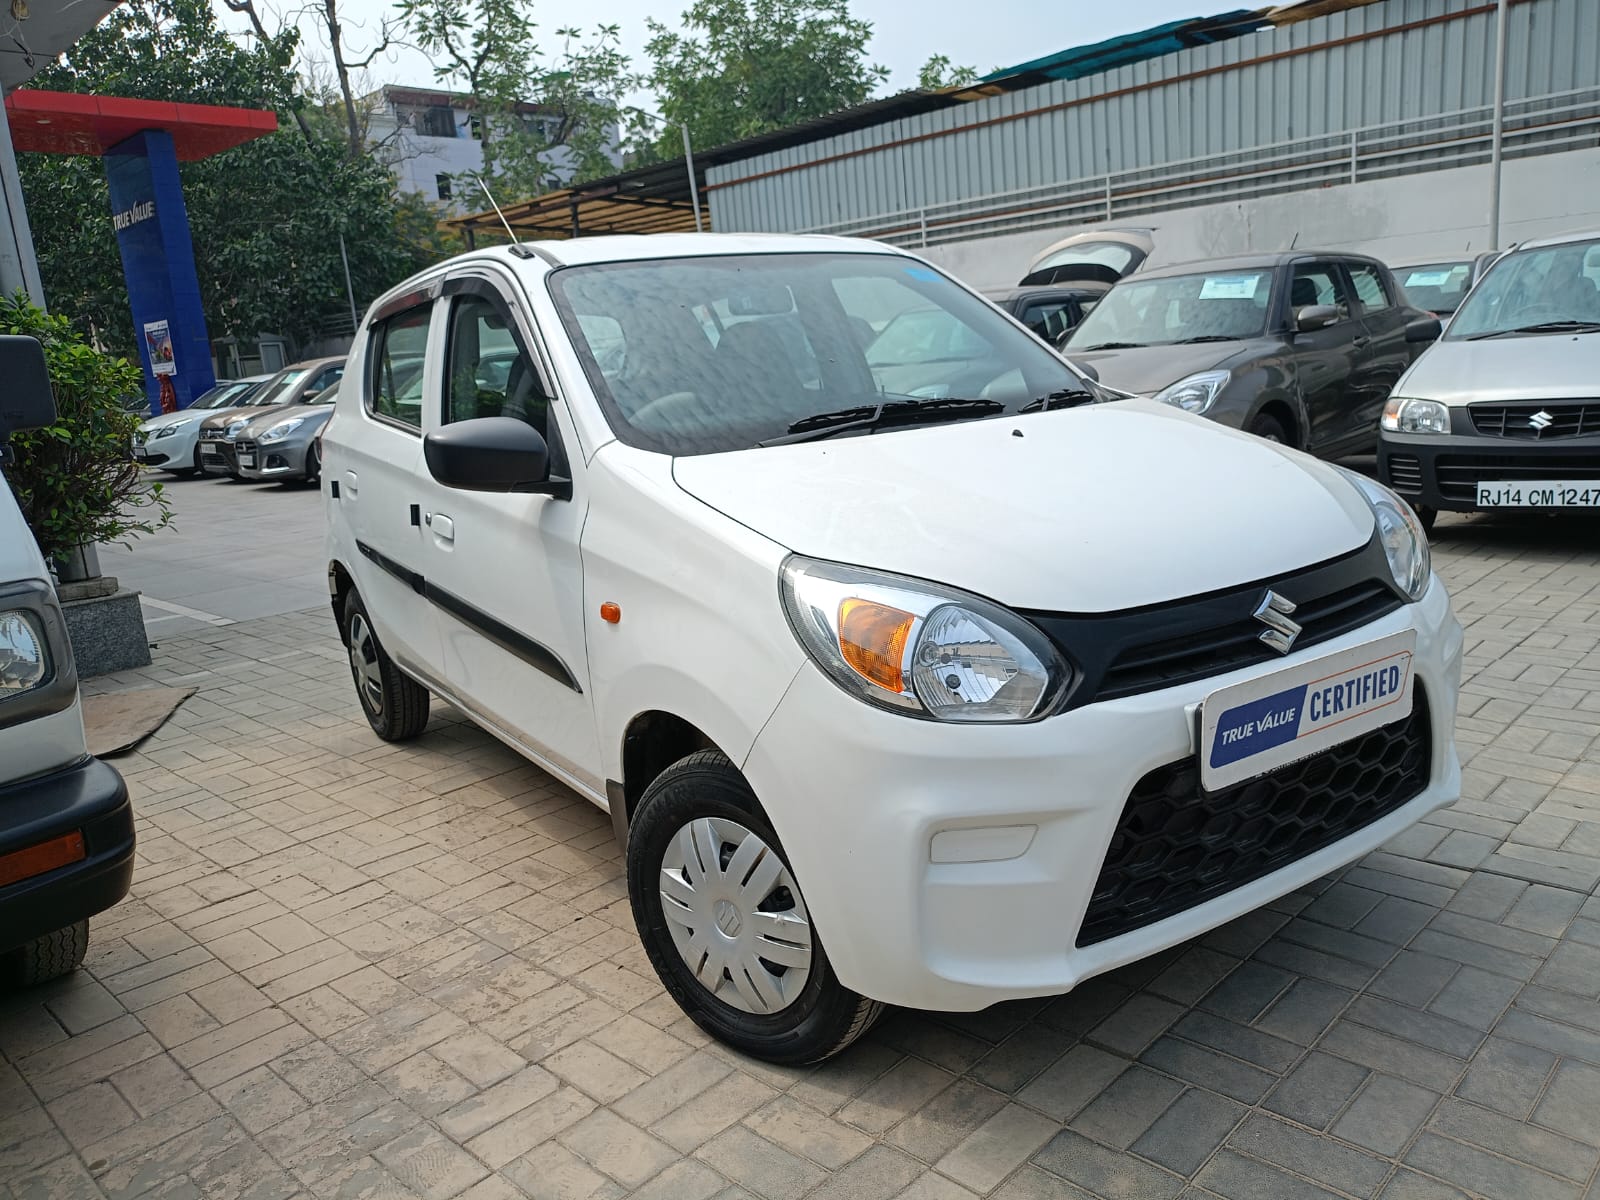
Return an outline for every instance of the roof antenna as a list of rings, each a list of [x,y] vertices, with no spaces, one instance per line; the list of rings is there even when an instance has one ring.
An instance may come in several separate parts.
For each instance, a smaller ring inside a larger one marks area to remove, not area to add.
[[[480,175],[474,174],[473,177],[484,193],[496,213],[514,245],[520,244],[519,240],[509,224],[487,185]]]
[[[1297,243],[1300,231],[1297,230],[1288,247],[1286,252],[1294,250]]]

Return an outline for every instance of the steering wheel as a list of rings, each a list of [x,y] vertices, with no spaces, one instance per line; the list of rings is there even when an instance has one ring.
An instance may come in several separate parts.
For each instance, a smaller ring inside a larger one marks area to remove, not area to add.
[[[633,423],[657,429],[685,420],[697,424],[703,424],[707,414],[705,405],[697,393],[688,391],[669,392],[643,405],[633,413],[630,419]]]

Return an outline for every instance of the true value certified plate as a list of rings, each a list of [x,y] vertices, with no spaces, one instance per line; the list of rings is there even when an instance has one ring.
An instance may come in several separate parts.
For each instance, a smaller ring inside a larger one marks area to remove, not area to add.
[[[1412,709],[1415,632],[1409,630],[1210,693],[1200,709],[1201,784],[1206,791],[1216,791],[1263,774],[1408,716]]]
[[[1481,481],[1477,486],[1477,507],[1600,507],[1600,480],[1575,481],[1547,480],[1543,481]]]

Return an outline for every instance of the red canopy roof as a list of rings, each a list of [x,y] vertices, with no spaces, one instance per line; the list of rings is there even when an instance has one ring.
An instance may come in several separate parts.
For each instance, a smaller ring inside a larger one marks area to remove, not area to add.
[[[15,150],[67,154],[102,155],[110,148],[143,130],[160,129],[172,134],[179,161],[201,160],[276,130],[277,117],[272,111],[121,98],[18,88],[4,99]]]

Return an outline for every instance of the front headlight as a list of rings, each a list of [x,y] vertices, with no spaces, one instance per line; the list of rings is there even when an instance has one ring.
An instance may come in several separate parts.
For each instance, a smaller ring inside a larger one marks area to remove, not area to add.
[[[844,689],[878,707],[931,719],[983,723],[1027,721],[1051,714],[1064,694],[1070,670],[1046,637],[1023,618],[977,596],[911,578],[793,556],[782,567],[780,589],[785,610],[799,641],[821,668]]]
[[[165,438],[194,423],[195,417],[162,426],[150,435],[153,439]]]
[[[1212,406],[1220,392],[1230,379],[1230,372],[1222,369],[1194,374],[1175,383],[1155,394],[1153,398],[1158,402],[1175,406],[1192,413],[1203,414]]]
[[[1410,506],[1387,487],[1359,473],[1336,467],[1360,492],[1373,511],[1394,581],[1413,601],[1421,599],[1428,586],[1431,574],[1431,554],[1427,535]]]
[[[1411,434],[1448,433],[1450,428],[1449,407],[1437,401],[1422,399],[1391,396],[1386,402],[1380,422],[1381,430]]]
[[[283,421],[272,426],[262,434],[260,440],[265,441],[277,440],[287,436],[304,424],[306,417],[297,417]]]
[[[23,610],[0,611],[0,701],[33,689],[45,682],[51,673],[50,662],[44,633],[31,613]]]

